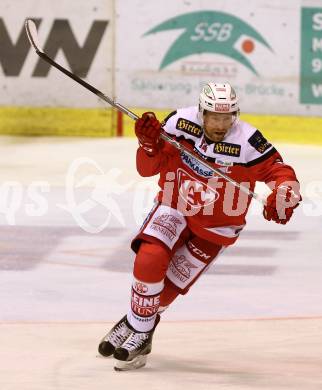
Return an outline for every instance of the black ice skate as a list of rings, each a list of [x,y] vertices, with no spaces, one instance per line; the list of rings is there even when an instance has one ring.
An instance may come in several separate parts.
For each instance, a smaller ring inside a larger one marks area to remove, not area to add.
[[[116,348],[114,355],[116,362],[114,369],[117,371],[124,371],[136,369],[140,368],[145,366],[147,361],[147,355],[151,352],[152,348],[152,340],[155,329],[158,324],[160,320],[160,316],[158,313],[155,323],[154,327],[151,331],[147,332],[139,332],[133,331],[127,340],[123,344],[121,347]]]
[[[107,357],[113,355],[115,349],[122,346],[122,345],[127,339],[133,331],[130,326],[127,320],[127,316],[125,315],[106,335],[101,341],[98,348],[98,351],[102,356]]]

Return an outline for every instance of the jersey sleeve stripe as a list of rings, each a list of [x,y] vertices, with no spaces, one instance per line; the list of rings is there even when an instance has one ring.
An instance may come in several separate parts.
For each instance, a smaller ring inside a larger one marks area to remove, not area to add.
[[[166,118],[165,117],[161,124],[162,126],[162,127],[166,125],[167,121],[173,116],[177,114],[177,111],[175,111],[171,112]]]

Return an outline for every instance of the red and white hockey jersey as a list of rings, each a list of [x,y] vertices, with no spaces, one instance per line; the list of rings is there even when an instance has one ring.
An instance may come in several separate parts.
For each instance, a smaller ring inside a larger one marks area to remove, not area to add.
[[[185,215],[190,230],[198,236],[218,244],[229,245],[235,241],[246,223],[245,217],[252,199],[224,179],[214,176],[210,170],[200,162],[184,153],[181,153],[169,143],[165,143],[161,151],[155,156],[149,157],[141,147],[137,152],[137,169],[140,175],[147,177],[160,174],[158,201],[178,210]],[[205,139],[198,115],[198,107],[194,106],[177,110],[169,115],[162,124],[164,131],[183,145],[203,158],[214,167],[219,169],[238,183],[242,183],[253,191],[257,180],[271,184],[271,188],[285,182],[293,182],[297,180],[294,170],[283,162],[282,158],[275,148],[264,137],[259,130],[240,120],[236,121],[222,142],[211,143]]]

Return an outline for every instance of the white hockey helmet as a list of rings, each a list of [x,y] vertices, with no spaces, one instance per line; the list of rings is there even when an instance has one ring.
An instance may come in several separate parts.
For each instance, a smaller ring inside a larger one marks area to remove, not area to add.
[[[203,123],[203,116],[204,110],[219,113],[234,113],[238,116],[239,110],[238,99],[235,91],[232,86],[228,83],[220,83],[210,82],[204,86],[199,96],[199,114],[201,122]]]

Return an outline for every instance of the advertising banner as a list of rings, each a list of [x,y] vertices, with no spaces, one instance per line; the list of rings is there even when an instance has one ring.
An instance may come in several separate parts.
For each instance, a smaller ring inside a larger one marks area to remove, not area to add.
[[[24,29],[25,18],[33,18],[37,25],[41,44],[51,57],[111,97],[116,97],[120,103],[130,107],[170,110],[179,107],[197,104],[200,88],[208,81],[229,81],[236,89],[240,97],[240,104],[243,112],[273,115],[277,114],[320,116],[322,111],[322,0],[249,0],[245,2],[238,0],[161,1],[131,0],[85,0],[62,2],[27,0],[2,0],[0,18],[0,106],[101,108],[107,105],[40,59],[31,48]]]
[[[322,7],[320,8],[302,8],[301,23],[301,87],[300,102],[304,104],[318,104],[322,105]]]
[[[241,107],[244,112],[270,114],[313,115],[321,115],[322,93],[322,52],[321,35],[322,7],[302,7],[302,2],[298,0],[270,1],[250,0],[246,2],[221,0],[181,1],[164,0],[160,2],[149,2],[142,0],[127,1],[119,0],[116,4],[117,17],[116,58],[117,65],[116,78],[117,96],[122,103],[133,107],[174,108],[197,104],[200,87],[210,80],[231,82],[235,87],[241,99]],[[141,9],[145,12],[134,12]]]
[[[0,18],[0,85],[2,92],[0,96],[0,105],[21,106],[52,106],[75,107],[101,107],[105,105],[94,96],[73,82],[41,60],[31,48],[24,29],[24,22],[26,18],[31,18],[37,23],[40,41],[47,53],[64,66],[87,80],[98,88],[110,93],[114,91],[113,80],[114,59],[113,52],[113,36],[114,32],[113,9],[114,2],[105,0],[52,1],[48,0],[41,1],[33,0],[2,0]]]

